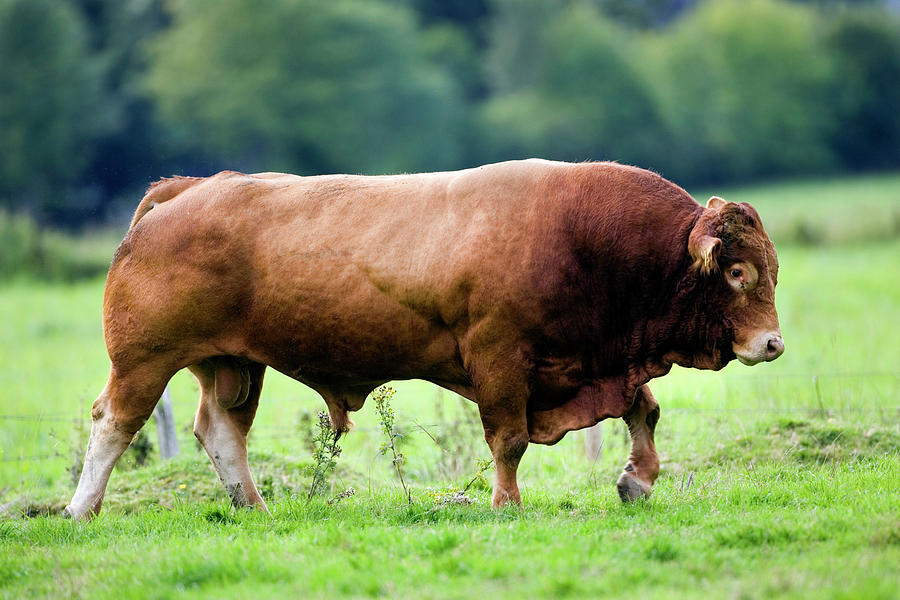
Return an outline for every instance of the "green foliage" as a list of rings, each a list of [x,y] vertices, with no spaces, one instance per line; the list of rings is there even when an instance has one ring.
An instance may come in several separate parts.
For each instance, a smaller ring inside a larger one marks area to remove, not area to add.
[[[479,95],[483,82],[483,70],[477,50],[473,43],[463,30],[451,25],[436,25],[421,31],[421,46],[423,55],[429,64],[437,65],[449,75],[458,85],[467,99],[473,99]]]
[[[74,183],[91,157],[95,140],[111,126],[111,113],[98,109],[102,99],[102,66],[89,52],[87,27],[81,16],[70,4],[44,0],[3,0],[0,4],[0,141],[0,208],[25,209],[47,216],[63,210],[76,203],[72,193]]]
[[[677,156],[680,162],[672,166],[681,178],[711,182],[826,169],[834,162],[828,141],[834,126],[825,97],[834,69],[818,36],[821,20],[813,9],[770,0],[706,2],[675,24],[672,30],[656,38],[648,48],[648,62],[653,69],[660,105],[677,139],[666,151]]]
[[[34,221],[23,215],[11,215],[6,212],[0,212],[0,243],[2,247],[0,254],[0,278],[7,279],[16,274],[27,272],[38,271],[42,263],[43,250],[41,242],[41,234]]]
[[[540,39],[545,26],[567,4],[566,0],[493,0],[493,14],[489,23],[490,31],[489,35],[490,45],[485,56],[486,83],[494,96],[503,96],[513,92],[529,88],[540,81],[539,66],[542,61]]]
[[[459,90],[443,69],[422,59],[421,42],[412,14],[399,5],[348,0],[323,3],[312,0],[283,0],[267,3],[264,11],[252,0],[173,2],[173,25],[153,41],[147,87],[163,118],[191,139],[202,140],[203,148],[254,168],[302,172],[388,172],[442,168],[453,164],[457,151],[453,129],[459,108]]]
[[[607,17],[628,27],[647,28],[663,25],[679,15],[682,11],[690,7],[694,3],[681,0],[594,0],[599,7]]]
[[[527,40],[527,50],[538,57],[535,62],[516,72],[528,72],[531,80],[514,87],[506,94],[497,94],[484,106],[484,117],[495,157],[532,155],[566,160],[613,159],[653,166],[651,157],[666,145],[666,133],[651,95],[651,88],[636,64],[637,48],[633,39],[601,17],[598,11],[589,4],[577,3],[555,13],[547,23],[541,22],[541,34],[535,39]],[[496,45],[493,50],[498,62],[505,47]]]
[[[486,490],[490,489],[489,485],[483,474],[487,471],[493,469],[493,459],[477,459],[475,462],[476,473],[475,474],[461,491],[464,495],[474,484],[477,490],[479,488]]]
[[[338,443],[340,433],[334,430],[327,411],[318,411],[314,435],[312,436],[313,452],[312,477],[307,496],[308,500],[315,496],[327,493],[328,480],[333,473],[337,465],[337,459],[340,455],[342,450]]]
[[[836,126],[832,134],[832,143],[843,163],[856,168],[886,167],[893,168],[900,164],[900,59],[900,20],[884,11],[842,11],[833,19],[825,33],[825,43],[836,66],[837,77],[832,83],[831,101],[836,115]]]
[[[39,227],[33,219],[23,214],[11,214],[0,208],[0,282],[17,277],[55,281],[71,281],[94,277],[106,271],[113,252],[118,242],[119,234],[114,232],[95,233],[75,236]]]
[[[402,436],[394,427],[395,415],[390,402],[396,392],[393,388],[386,386],[381,386],[373,392],[372,397],[375,404],[382,433],[386,439],[379,447],[379,455],[385,455],[390,452],[393,466],[397,474],[409,504],[412,504],[411,492],[404,479],[402,469],[407,457],[398,449],[398,444]]]
[[[92,146],[92,159],[83,171],[80,179],[88,183],[90,194],[81,194],[90,198],[96,195],[96,205],[79,206],[80,213],[67,212],[54,221],[70,226],[86,221],[120,220],[125,222],[149,182],[186,169],[185,162],[198,160],[181,154],[185,149],[176,143],[172,131],[153,118],[153,108],[143,92],[140,82],[147,69],[145,44],[169,24],[163,5],[167,0],[69,0],[80,10],[89,26],[91,58],[102,66],[105,93],[95,111],[105,115],[113,123]]]

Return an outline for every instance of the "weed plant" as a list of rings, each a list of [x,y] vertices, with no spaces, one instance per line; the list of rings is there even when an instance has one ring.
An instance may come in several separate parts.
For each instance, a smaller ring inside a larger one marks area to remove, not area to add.
[[[313,453],[312,476],[307,495],[308,500],[317,495],[322,495],[326,493],[328,488],[328,482],[337,465],[337,459],[342,451],[338,441],[341,433],[334,429],[328,413],[324,411],[318,411],[315,432],[312,438]]]
[[[403,436],[395,430],[395,418],[394,411],[391,405],[391,401],[396,391],[388,386],[381,386],[373,392],[372,397],[375,404],[379,419],[381,430],[386,439],[379,448],[379,454],[386,455],[390,452],[392,463],[404,491],[408,504],[412,504],[411,492],[403,476],[403,466],[406,462],[406,456],[398,448],[398,442]]]

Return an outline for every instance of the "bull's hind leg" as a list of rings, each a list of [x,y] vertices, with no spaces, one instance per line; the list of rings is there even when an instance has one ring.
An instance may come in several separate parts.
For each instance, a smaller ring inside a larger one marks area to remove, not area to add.
[[[88,519],[93,515],[99,513],[110,474],[119,458],[151,414],[173,372],[165,368],[155,368],[147,364],[127,372],[119,372],[114,366],[105,388],[93,405],[91,433],[78,485],[71,501],[64,511],[66,515],[76,519]]]
[[[200,383],[201,397],[194,425],[194,433],[207,452],[234,506],[254,506],[267,512],[266,504],[258,491],[250,472],[247,456],[246,438],[255,416],[262,387],[265,365],[257,363],[241,363],[231,357],[217,357],[205,360],[189,367]]]
[[[633,501],[650,495],[652,486],[659,472],[659,462],[654,442],[654,431],[660,415],[659,406],[647,386],[643,385],[637,390],[632,407],[623,417],[631,436],[632,446],[629,458],[617,482],[618,493],[623,502]]]

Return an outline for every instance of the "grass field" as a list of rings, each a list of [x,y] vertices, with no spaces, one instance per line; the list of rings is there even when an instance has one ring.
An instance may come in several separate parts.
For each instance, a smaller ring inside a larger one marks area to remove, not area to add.
[[[473,505],[448,504],[446,494],[474,479],[476,458],[488,458],[472,406],[421,382],[399,382],[395,405],[415,501],[408,507],[386,459],[377,453],[381,439],[372,405],[357,414],[332,483],[334,494],[352,486],[357,494],[330,506],[323,499],[305,500],[310,459],[303,422],[323,405],[310,390],[269,371],[256,426],[251,433],[251,466],[274,515],[231,510],[210,467],[189,433],[197,391],[190,377],[180,373],[172,384],[183,455],[175,461],[138,468],[130,456],[112,476],[103,515],[89,524],[73,524],[56,515],[73,491],[69,469],[85,445],[90,404],[105,382],[108,366],[100,331],[101,279],[63,286],[20,281],[0,287],[0,506],[0,597],[197,597],[248,596],[345,597],[377,596],[462,598],[492,592],[528,597],[648,596],[682,598],[897,598],[900,594],[900,281],[898,228],[900,176],[884,176],[819,183],[785,183],[718,194],[757,205],[778,246],[781,266],[777,301],[788,351],[777,362],[750,368],[735,363],[718,373],[677,370],[651,384],[663,410],[656,437],[664,467],[651,500],[629,507],[620,504],[613,484],[628,452],[622,422],[607,423],[602,457],[593,463],[584,459],[578,432],[554,447],[530,446],[519,469],[525,508],[491,513],[487,480],[477,477],[467,493]],[[858,219],[874,221],[862,229]]]

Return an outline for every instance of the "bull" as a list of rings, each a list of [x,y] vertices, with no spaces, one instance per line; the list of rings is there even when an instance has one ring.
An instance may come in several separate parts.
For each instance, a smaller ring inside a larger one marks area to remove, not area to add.
[[[267,365],[316,390],[323,398],[337,433],[350,429],[349,411],[358,411],[371,391],[387,381],[419,378],[453,391],[476,403],[495,466],[492,507],[521,502],[515,471],[529,443],[554,445],[569,431],[589,427],[606,418],[623,418],[630,432],[633,448],[616,485],[623,502],[648,495],[660,469],[653,434],[661,411],[646,382],[667,373],[673,365],[718,370],[735,358],[749,365],[778,358],[784,350],[774,299],[778,265],[775,249],[752,206],[711,197],[704,208],[680,187],[651,172],[614,163],[567,163],[530,159],[453,172],[387,176],[255,174],[224,172],[208,178],[175,177],[154,183],[139,204],[127,234],[113,257],[103,299],[103,329],[111,365],[107,384],[93,406],[91,434],[77,491],[65,511],[78,520],[99,512],[111,469],[151,414],[167,382],[180,369],[189,368],[201,386],[194,430],[235,505],[266,508],[248,467],[246,439],[258,406]]]

